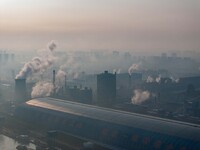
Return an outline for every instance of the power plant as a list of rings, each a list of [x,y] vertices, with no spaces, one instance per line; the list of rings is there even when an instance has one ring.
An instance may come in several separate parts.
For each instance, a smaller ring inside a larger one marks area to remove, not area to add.
[[[47,133],[47,144],[51,145],[51,148],[56,147],[56,141],[59,141],[59,148],[68,144],[60,144],[65,143],[66,139],[70,141],[72,145],[83,145],[88,142],[96,149],[161,149],[166,149],[171,146],[176,149],[184,148],[194,150],[199,149],[199,137],[195,134],[199,132],[198,120],[200,109],[198,98],[200,94],[198,89],[200,84],[199,76],[174,78],[166,75],[166,71],[144,70],[137,70],[140,64],[132,64],[131,67],[124,72],[120,72],[120,69],[107,70],[102,73],[89,74],[88,72],[79,71],[80,69],[73,59],[70,59],[69,66],[77,67],[77,70],[70,70],[66,71],[63,66],[54,66],[54,55],[45,58],[35,57],[30,61],[25,64],[16,76],[15,84],[6,84],[2,81],[2,85],[8,89],[13,88],[14,93],[13,100],[8,103],[11,108],[8,109],[10,114],[19,122],[26,122],[28,127],[24,126],[22,130],[27,131],[30,129],[36,132],[40,131],[43,136]],[[15,70],[13,69],[9,72],[14,78]],[[191,132],[181,132],[188,129]],[[116,54],[113,58],[120,57]],[[49,139],[53,133],[53,139]],[[192,122],[186,124],[184,121]]]
[[[0,0],[0,150],[200,150],[200,13],[200,0],[180,0],[176,1],[168,0],[84,0],[45,0],[23,0],[19,1],[9,0]]]

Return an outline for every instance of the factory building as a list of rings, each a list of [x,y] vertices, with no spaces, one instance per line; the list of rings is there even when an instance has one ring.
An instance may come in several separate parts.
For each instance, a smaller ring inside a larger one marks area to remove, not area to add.
[[[122,74],[118,74],[116,78],[117,80],[117,85],[118,87],[122,86],[124,87],[131,88],[138,85],[139,84],[141,84],[142,80],[142,73],[133,73],[130,75],[127,73],[120,73]]]
[[[15,54],[11,53],[7,53],[6,51],[0,51],[0,62],[4,63],[13,62],[15,59]]]
[[[53,82],[52,80],[53,86],[53,94],[50,96],[57,98],[65,100],[69,100],[71,101],[83,103],[88,104],[92,104],[92,89],[91,89],[87,87],[82,88],[82,86],[78,87],[76,85],[72,87],[67,85],[66,77],[65,75],[65,79],[64,86],[58,88],[57,86],[56,88],[56,72],[57,71],[53,70]]]
[[[116,74],[112,74],[107,72],[109,71],[105,71],[104,73],[97,75],[97,104],[101,106],[110,107],[115,103],[116,97]]]
[[[92,104],[92,91],[91,89],[86,87],[84,88],[79,88],[76,86],[75,86],[72,88],[67,87],[66,89],[66,93],[65,94],[70,98],[68,99],[73,99],[73,101],[87,104]]]
[[[114,150],[118,149],[119,150],[125,149],[128,150],[136,149],[143,150],[167,150],[171,149],[178,150],[200,150],[200,127],[199,125],[159,118],[150,116],[142,115],[109,109],[100,107],[77,103],[50,98],[36,98],[38,99],[33,99],[17,107],[15,111],[15,117],[24,121],[33,126],[39,126],[44,132],[51,131],[55,131],[68,134],[78,138],[93,142],[103,146],[106,148]]]

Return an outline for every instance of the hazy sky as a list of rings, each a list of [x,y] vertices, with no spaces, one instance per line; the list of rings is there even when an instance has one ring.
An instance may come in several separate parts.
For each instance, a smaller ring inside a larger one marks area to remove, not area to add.
[[[0,49],[25,50],[37,49],[42,47],[50,40],[56,40],[60,49],[72,50],[81,49],[87,50],[94,49],[106,49],[129,50],[196,50],[200,50],[200,0],[0,0]]]

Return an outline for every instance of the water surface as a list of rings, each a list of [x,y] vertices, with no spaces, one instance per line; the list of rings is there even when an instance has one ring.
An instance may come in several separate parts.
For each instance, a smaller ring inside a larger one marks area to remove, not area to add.
[[[20,144],[18,142],[11,138],[4,135],[0,134],[0,150],[16,150],[16,147]],[[27,147],[32,149],[35,150],[36,149],[35,145],[30,143],[30,144],[27,145]]]

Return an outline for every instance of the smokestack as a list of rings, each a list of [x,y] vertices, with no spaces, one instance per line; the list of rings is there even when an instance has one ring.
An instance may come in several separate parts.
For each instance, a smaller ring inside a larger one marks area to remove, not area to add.
[[[131,74],[129,74],[129,87],[131,90],[132,83]]]
[[[56,91],[55,82],[55,78],[56,74],[54,69],[53,71],[53,94],[54,96],[56,92],[54,91]]]
[[[26,101],[27,100],[26,89],[26,79],[15,79],[15,100],[17,103],[21,103]]]
[[[65,74],[65,91],[67,87],[67,76]]]
[[[53,85],[55,85],[55,70],[53,70]]]

